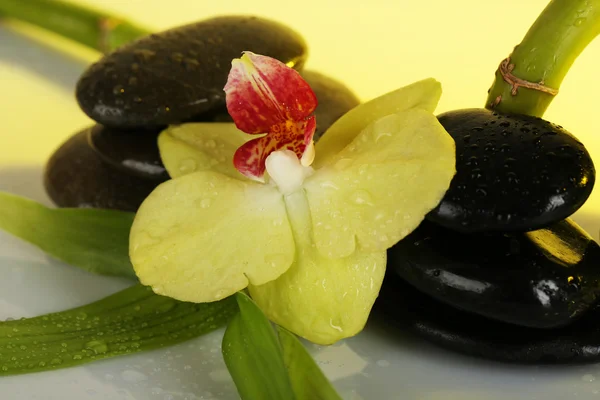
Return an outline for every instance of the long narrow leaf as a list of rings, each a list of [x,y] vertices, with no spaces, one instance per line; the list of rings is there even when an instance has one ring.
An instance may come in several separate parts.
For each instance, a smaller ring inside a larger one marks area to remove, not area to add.
[[[72,265],[97,274],[136,278],[128,256],[128,240],[130,228],[134,217],[133,213],[109,210],[89,209],[69,209],[65,208],[51,209],[35,202],[12,194],[0,192],[0,228],[38,247],[53,257]]]
[[[235,382],[238,392],[243,400],[294,400],[295,396],[285,366],[280,346],[271,324],[262,312],[249,297],[239,292],[236,296],[240,312],[233,317],[227,328],[223,339],[222,348],[223,356],[229,371]]]
[[[282,327],[278,327],[278,333],[283,353],[284,360],[297,400],[342,400],[339,395],[297,337]]]
[[[210,332],[226,324],[237,311],[238,307],[232,296],[219,302],[201,304],[181,302],[155,294],[148,288],[138,284],[97,302],[70,310],[28,319],[0,322],[0,376],[27,373],[75,366],[96,360],[140,352],[172,345]]]

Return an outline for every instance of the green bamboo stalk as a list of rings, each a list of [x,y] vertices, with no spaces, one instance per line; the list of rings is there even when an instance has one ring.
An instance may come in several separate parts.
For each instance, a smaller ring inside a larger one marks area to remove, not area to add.
[[[138,25],[116,16],[61,0],[0,0],[0,15],[4,18],[12,18],[35,25],[70,39],[76,42],[104,53],[108,53],[124,44],[151,33],[151,31]]]
[[[555,97],[564,78],[577,57],[600,32],[600,0],[552,0],[533,24],[520,44],[516,46],[512,54],[500,64],[486,101],[486,107],[504,113],[516,113],[541,117]]]

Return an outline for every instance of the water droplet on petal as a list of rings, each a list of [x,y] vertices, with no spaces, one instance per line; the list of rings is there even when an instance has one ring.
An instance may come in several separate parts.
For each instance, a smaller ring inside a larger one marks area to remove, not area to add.
[[[350,198],[353,203],[360,205],[373,205],[371,195],[370,193],[364,190],[358,190],[351,195]]]
[[[179,170],[180,172],[185,174],[194,172],[197,168],[197,164],[195,160],[193,159],[185,159],[180,162],[179,166]]]
[[[329,189],[339,190],[339,187],[334,183],[330,181],[321,182],[319,186],[322,188]]]
[[[269,266],[274,268],[280,266],[286,262],[288,258],[286,255],[282,254],[269,254],[264,257],[264,262]]]
[[[278,219],[273,220],[273,226],[281,226],[283,223],[283,219],[280,218]]]
[[[200,203],[201,208],[205,209],[210,207],[211,205],[211,199],[207,198],[206,199],[202,199]]]
[[[334,167],[338,170],[343,170],[347,168],[353,164],[353,163],[352,159],[346,158],[342,158],[335,163]]]

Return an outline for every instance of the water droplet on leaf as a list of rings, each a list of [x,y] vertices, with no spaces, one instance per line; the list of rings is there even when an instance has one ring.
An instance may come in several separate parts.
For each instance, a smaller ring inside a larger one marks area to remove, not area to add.
[[[84,346],[87,349],[94,351],[95,354],[102,354],[107,352],[108,348],[107,344],[103,341],[98,340],[94,340],[86,343]]]

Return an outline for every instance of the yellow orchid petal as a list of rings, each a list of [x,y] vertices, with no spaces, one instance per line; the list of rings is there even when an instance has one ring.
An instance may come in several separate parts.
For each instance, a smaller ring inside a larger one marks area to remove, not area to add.
[[[252,138],[252,137],[239,130],[233,123],[189,123],[170,126],[159,135],[158,144],[162,161],[172,179],[195,172],[208,170],[215,171],[236,179],[246,179],[243,175],[236,170],[233,164],[233,156],[237,149]]]
[[[316,344],[328,345],[344,338],[354,336],[362,330],[382,284],[386,262],[386,252],[368,253],[356,252],[347,258],[327,259],[309,245],[297,248],[296,262],[282,276],[271,282],[260,286],[250,285],[249,290],[252,297],[257,304],[272,321]]]
[[[249,282],[255,285],[262,285],[277,278],[289,268],[295,258],[295,246],[282,195],[272,186],[234,179],[212,171],[202,171],[183,176],[163,183],[144,201],[137,213],[130,234],[130,257],[136,273],[143,284],[151,286],[156,293],[185,301],[208,302],[219,300],[245,288]]]
[[[440,83],[434,79],[430,78],[406,86],[359,105],[338,119],[323,135],[316,145],[316,157],[314,167],[319,168],[330,163],[333,157],[353,141],[357,135],[371,123],[385,116],[402,112],[411,109],[421,109],[433,113],[439,101],[442,92]]]
[[[368,252],[384,251],[413,231],[420,223],[428,212],[439,203],[447,190],[455,173],[455,150],[454,141],[430,112],[413,109],[399,114],[392,114],[371,124],[336,156],[331,158],[331,164],[321,168],[305,180],[304,184],[313,224],[315,246],[327,257],[336,258],[349,256],[356,250]]]

